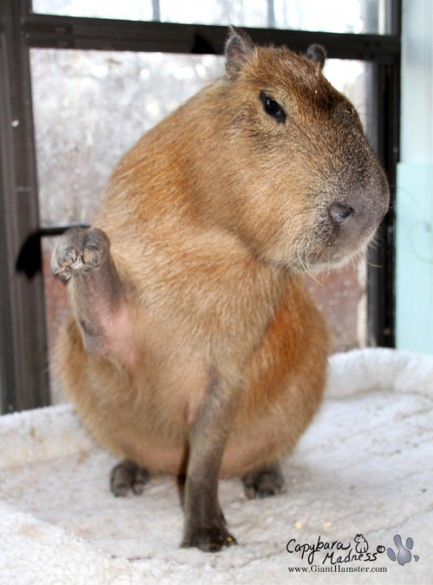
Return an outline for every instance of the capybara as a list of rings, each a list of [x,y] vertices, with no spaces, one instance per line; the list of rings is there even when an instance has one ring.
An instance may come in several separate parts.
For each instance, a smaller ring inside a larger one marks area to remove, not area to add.
[[[320,405],[326,373],[328,342],[326,324],[301,283],[303,274],[337,266],[364,250],[388,209],[389,193],[386,178],[366,138],[354,107],[322,74],[326,51],[314,44],[301,56],[284,47],[257,47],[244,31],[230,29],[225,51],[225,73],[147,133],[116,167],[91,228],[66,231],[52,255],[53,274],[68,283],[72,312],[58,339],[58,368],[84,422],[99,441],[123,459],[110,475],[113,494],[141,493],[152,472],[170,472],[182,479],[185,523],[182,545],[213,552],[237,542],[229,531],[218,501],[218,478],[241,475],[247,497],[264,497],[279,493],[284,485],[278,459],[293,448]]]

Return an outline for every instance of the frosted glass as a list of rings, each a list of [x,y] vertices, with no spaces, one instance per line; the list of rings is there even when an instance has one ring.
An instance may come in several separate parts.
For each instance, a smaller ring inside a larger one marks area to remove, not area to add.
[[[208,80],[221,74],[223,67],[223,57],[115,52],[36,49],[31,51],[33,98],[37,151],[40,205],[40,223],[45,226],[60,224],[90,222],[104,191],[105,185],[113,168],[122,155],[137,141],[144,132],[202,87]]]
[[[391,0],[334,0],[330,3],[319,0],[193,0],[184,3],[177,0],[107,0],[33,0],[33,11],[41,13],[76,16],[149,21],[158,20],[169,22],[249,26],[250,27],[269,27],[347,33],[389,33]]]

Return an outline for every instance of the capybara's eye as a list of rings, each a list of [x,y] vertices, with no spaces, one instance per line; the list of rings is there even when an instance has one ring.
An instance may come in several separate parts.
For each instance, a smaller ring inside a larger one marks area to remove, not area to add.
[[[280,105],[280,104],[271,98],[262,90],[260,93],[260,99],[263,105],[264,110],[267,114],[271,116],[279,123],[285,123],[286,119],[286,114],[284,110]]]

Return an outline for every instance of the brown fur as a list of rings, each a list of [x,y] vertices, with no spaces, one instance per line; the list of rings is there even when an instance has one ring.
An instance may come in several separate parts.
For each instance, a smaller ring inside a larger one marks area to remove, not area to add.
[[[218,477],[266,469],[293,448],[319,406],[325,380],[328,343],[325,323],[302,285],[297,273],[334,266],[365,248],[389,205],[385,178],[365,138],[353,106],[326,81],[321,72],[321,51],[316,62],[284,49],[254,47],[248,37],[233,31],[227,46],[227,75],[209,86],[144,136],[114,170],[104,202],[94,221],[96,239],[100,228],[110,240],[100,239],[101,258],[91,266],[81,263],[71,279],[73,314],[59,340],[59,367],[80,414],[97,438],[116,453],[152,471],[186,474],[184,545],[213,551],[236,541],[225,529],[216,495]],[[263,91],[282,106],[288,118],[282,124],[266,111],[258,96]],[[61,277],[63,257],[57,250],[52,268]]]

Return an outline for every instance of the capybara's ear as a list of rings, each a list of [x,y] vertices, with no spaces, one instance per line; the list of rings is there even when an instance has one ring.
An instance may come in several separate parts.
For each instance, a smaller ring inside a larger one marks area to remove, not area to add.
[[[327,57],[325,48],[321,45],[317,44],[313,44],[308,47],[306,54],[307,58],[311,60],[316,63],[317,68],[320,72],[323,68]]]
[[[254,44],[250,36],[246,33],[234,27],[230,27],[230,32],[225,47],[226,63],[225,67],[229,79],[235,79],[245,63],[248,61],[253,51]]]

